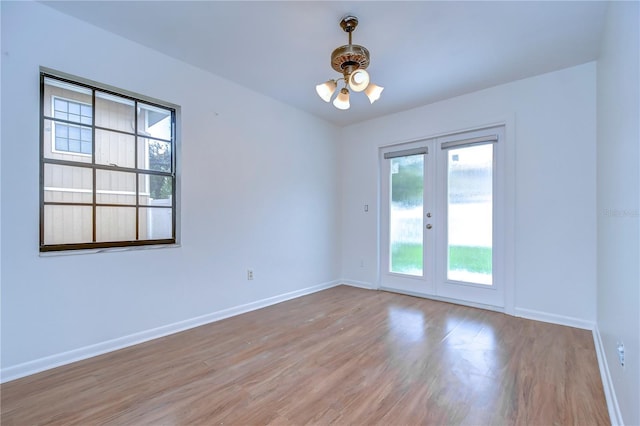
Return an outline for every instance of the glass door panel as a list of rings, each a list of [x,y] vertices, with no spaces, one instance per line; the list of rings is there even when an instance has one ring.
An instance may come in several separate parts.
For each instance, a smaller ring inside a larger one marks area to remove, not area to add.
[[[492,285],[493,229],[493,144],[484,144],[447,150],[447,279],[449,280],[488,285]]]
[[[390,272],[416,276],[422,276],[424,271],[423,234],[424,174],[424,154],[399,157],[390,159],[390,185],[389,236]]]

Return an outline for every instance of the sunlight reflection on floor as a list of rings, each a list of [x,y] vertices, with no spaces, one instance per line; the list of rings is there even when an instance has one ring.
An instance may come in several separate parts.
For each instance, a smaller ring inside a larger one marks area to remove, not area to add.
[[[409,309],[391,306],[388,311],[389,325],[389,331],[402,342],[419,342],[424,340],[425,336],[425,324],[424,313],[418,310]]]

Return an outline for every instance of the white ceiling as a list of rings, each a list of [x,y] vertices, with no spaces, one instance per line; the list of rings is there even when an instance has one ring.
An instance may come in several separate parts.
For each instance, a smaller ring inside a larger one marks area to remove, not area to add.
[[[326,1],[87,1],[43,1],[49,6],[139,43],[204,69],[338,125],[345,125],[381,116],[515,80],[595,60],[606,9],[606,1],[533,1],[490,2],[470,1],[352,1],[348,2]],[[380,100],[371,106],[364,94],[352,94],[350,110],[341,111],[322,101],[315,93],[314,85],[340,76],[329,67],[332,49],[347,43],[347,35],[339,26],[340,19],[348,13],[357,16],[360,24],[353,34],[353,43],[367,47],[371,53],[371,64],[368,69],[373,82],[386,87]]]

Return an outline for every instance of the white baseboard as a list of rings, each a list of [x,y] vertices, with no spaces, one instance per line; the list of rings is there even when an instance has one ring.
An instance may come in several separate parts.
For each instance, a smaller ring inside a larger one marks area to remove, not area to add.
[[[573,317],[560,315],[534,310],[516,307],[514,310],[514,316],[534,320],[561,325],[588,330],[593,330],[595,327],[595,322]]]
[[[340,281],[342,284],[354,287],[371,290],[376,290],[377,288],[371,283],[353,280],[344,280],[344,279]]]
[[[341,284],[341,280],[337,280],[271,297],[196,317],[148,330],[87,346],[7,367],[0,370],[0,384],[57,367],[103,354],[165,336],[262,308],[330,288]]]
[[[593,338],[601,376],[604,391],[608,409],[610,420],[612,426],[624,425],[620,409],[618,404],[614,386],[612,381],[604,347],[597,325],[593,329]]]

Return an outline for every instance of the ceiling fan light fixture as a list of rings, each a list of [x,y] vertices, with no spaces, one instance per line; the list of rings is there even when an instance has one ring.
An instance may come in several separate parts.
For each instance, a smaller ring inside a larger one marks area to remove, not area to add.
[[[372,104],[377,100],[380,98],[381,94],[384,89],[384,87],[378,86],[372,83],[370,83],[364,91],[370,102]]]
[[[340,25],[343,30],[348,33],[348,44],[339,47],[334,50],[331,55],[331,67],[344,76],[337,79],[333,79],[316,86],[316,91],[321,98],[326,102],[330,101],[337,87],[337,82],[342,79],[345,84],[345,88],[341,89],[333,103],[336,108],[343,109],[347,109],[350,107],[349,100],[349,88],[355,92],[360,92],[364,91],[371,103],[375,102],[379,98],[383,88],[370,83],[370,77],[366,69],[369,65],[370,61],[370,55],[368,50],[363,46],[352,44],[352,33],[356,28],[358,24],[358,19],[353,16],[346,16],[341,20]]]
[[[316,85],[316,91],[319,96],[326,102],[330,101],[337,88],[337,80],[328,80],[327,82],[320,84]]]
[[[356,92],[360,92],[366,89],[370,82],[370,77],[367,71],[363,69],[359,69],[350,74],[349,80],[349,86],[352,90]]]
[[[343,88],[335,99],[334,98],[333,105],[337,108],[343,110],[349,109],[350,107],[349,97],[349,93],[348,89],[344,88]]]

